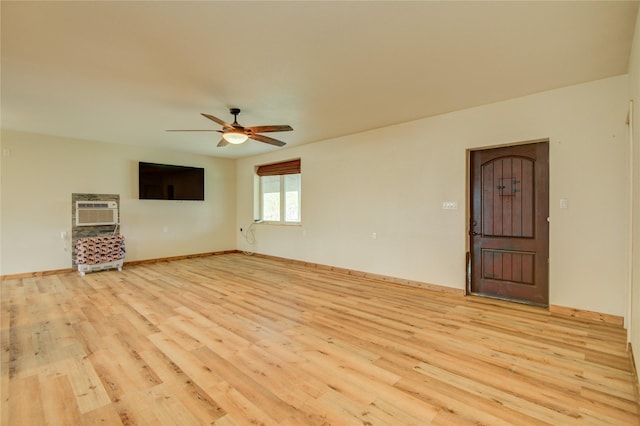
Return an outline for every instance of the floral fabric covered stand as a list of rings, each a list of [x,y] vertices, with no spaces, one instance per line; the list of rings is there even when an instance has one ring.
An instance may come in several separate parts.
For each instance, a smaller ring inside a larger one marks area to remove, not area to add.
[[[125,249],[124,236],[119,235],[113,236],[89,237],[78,239],[75,246],[76,254],[76,262],[80,275],[84,276],[86,272],[117,268],[120,272],[122,269],[123,261],[125,254]]]

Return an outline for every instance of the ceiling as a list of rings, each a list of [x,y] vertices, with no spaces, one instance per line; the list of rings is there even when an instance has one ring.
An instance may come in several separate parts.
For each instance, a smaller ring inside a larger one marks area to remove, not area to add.
[[[185,2],[1,2],[1,128],[98,141],[171,149],[231,158],[243,157],[337,137],[551,89],[627,73],[638,1],[494,2],[383,1]],[[168,133],[166,129],[219,129],[219,125],[199,115],[204,112],[231,122],[230,106],[243,109],[237,120],[244,125],[290,124],[294,132],[268,134],[288,143],[280,148],[250,140],[242,145],[216,148],[220,135],[214,132]]]

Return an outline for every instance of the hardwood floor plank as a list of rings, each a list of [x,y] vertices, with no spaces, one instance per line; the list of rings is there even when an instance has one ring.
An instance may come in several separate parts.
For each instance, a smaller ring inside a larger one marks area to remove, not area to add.
[[[196,426],[200,424],[198,418],[188,409],[181,402],[179,398],[174,397],[174,393],[177,389],[168,389],[163,385],[159,385],[144,391],[145,395],[148,399],[151,410],[159,420],[160,424],[169,426],[173,425]]]
[[[298,372],[289,370],[286,363],[273,354],[257,346],[253,346],[239,351],[230,360],[239,365],[245,366],[245,373],[257,382],[267,386],[279,398],[295,407],[300,408],[310,399],[316,398],[323,394],[328,389],[325,383],[310,376],[306,378],[304,382],[300,381]]]
[[[159,351],[171,362],[170,366],[181,376],[184,376],[186,380],[183,380],[183,384],[193,382],[203,389],[207,389],[208,387],[224,381],[222,377],[200,359],[191,351],[187,351],[169,337],[161,333],[149,336],[149,338]]]
[[[155,412],[157,403],[152,400],[147,390],[128,390],[125,398],[115,401],[112,405],[115,412],[116,412],[121,424],[126,425],[163,425],[162,419],[158,418]],[[102,407],[89,413],[90,414],[99,411],[105,407]]]
[[[443,377],[438,378],[426,374],[421,377],[411,377],[403,378],[395,387],[423,401],[433,407],[437,413],[432,423],[440,425],[457,424],[470,424],[539,425],[550,424],[519,411],[505,406],[502,401],[475,394],[473,391],[445,381]],[[567,418],[560,418],[557,413],[551,413],[551,417],[560,424],[565,424]],[[540,412],[545,412],[546,408],[540,407]]]
[[[111,403],[111,401],[90,361],[85,356],[81,359],[71,359],[66,361],[68,374],[68,378],[71,384],[80,413],[84,413]]]
[[[640,417],[624,329],[617,325],[566,316],[540,308],[390,283],[283,260],[237,254],[228,254],[125,267],[123,271],[104,271],[81,276],[75,273],[8,279],[0,285],[2,365],[2,424],[111,425],[338,425],[639,425]]]
[[[460,366],[459,371],[428,363],[421,363],[415,370],[425,375],[429,376],[483,398],[495,401],[500,401],[500,405],[520,414],[546,421],[551,418],[558,417],[565,423],[579,416],[571,394],[564,394],[544,392],[540,392],[535,383],[530,383],[510,376],[509,371],[493,372],[489,369],[483,372],[482,366],[470,374],[468,370],[469,365]],[[445,365],[450,366],[451,360],[447,360]],[[500,413],[505,410],[493,410]],[[569,418],[564,418],[556,415],[558,414]],[[462,371],[468,374],[461,375]],[[486,408],[483,412],[489,412]],[[564,398],[558,399],[561,395]]]
[[[323,356],[330,358],[332,362],[338,363],[341,368],[348,368],[366,377],[372,378],[377,382],[384,383],[388,385],[392,385],[400,379],[399,375],[388,371],[377,366],[373,363],[379,358],[379,355],[369,353],[346,342],[328,335],[321,336],[315,333],[309,332],[305,332],[294,337],[295,341],[306,347],[313,347],[315,352]]]
[[[41,389],[38,375],[32,375],[24,377],[14,377],[10,384],[10,392],[2,398],[7,398],[8,402],[7,406],[8,412],[8,425],[18,423],[26,425],[35,425],[44,424],[45,420],[41,397]]]
[[[82,423],[82,417],[72,388],[67,376],[54,374],[56,375],[41,375],[40,380],[41,389],[40,392],[43,403],[43,414],[44,422],[41,424],[67,426],[77,425]],[[31,420],[40,417],[30,413]],[[51,393],[57,395],[57,398],[50,398]]]
[[[226,411],[203,389],[199,386],[189,380],[184,384],[182,388],[178,388],[174,394],[182,404],[196,419],[198,424],[213,424],[226,415]]]
[[[221,383],[211,386],[208,390],[208,392],[214,400],[224,408],[227,414],[220,419],[227,423],[239,425],[249,424],[252,425],[276,425],[280,423],[272,418],[253,401],[227,383]]]
[[[80,420],[73,424],[78,425],[118,425],[122,424],[129,425],[133,423],[128,422],[124,422],[117,410],[117,404],[112,404],[98,408],[86,413],[82,414]]]
[[[395,424],[420,426],[426,424],[433,423],[434,419],[438,416],[439,410],[430,404],[424,404],[428,411],[414,410],[413,408],[416,404],[413,395],[410,399],[407,394],[401,396],[402,400],[398,401],[397,399],[392,401],[383,398],[379,398],[372,402],[367,408],[367,412],[371,412],[380,422],[370,424],[378,424],[391,425]]]
[[[292,416],[298,417],[298,410],[288,401],[282,400],[268,387],[268,383],[263,384],[253,378],[250,371],[246,366],[236,364],[232,361],[226,360],[207,348],[200,348],[193,353],[209,368],[248,400],[257,406],[272,419],[278,422]]]
[[[342,391],[337,389],[330,389],[317,399],[316,409],[322,413],[324,417],[328,418],[331,424],[360,425],[375,424],[379,424],[382,422],[367,408],[369,404],[364,404],[349,398],[346,398]]]

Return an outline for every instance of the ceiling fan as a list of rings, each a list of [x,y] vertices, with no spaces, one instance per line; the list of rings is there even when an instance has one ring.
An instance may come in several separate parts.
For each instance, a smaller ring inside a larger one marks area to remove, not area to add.
[[[271,125],[243,127],[237,121],[237,115],[242,111],[238,108],[230,108],[230,112],[234,117],[234,121],[230,124],[212,115],[201,113],[201,115],[217,123],[222,126],[222,130],[167,130],[168,132],[191,131],[215,131],[222,133],[222,137],[217,146],[222,147],[230,144],[239,144],[244,143],[247,139],[251,139],[277,146],[283,146],[287,143],[267,136],[265,136],[258,133],[292,131],[292,127],[288,125]]]

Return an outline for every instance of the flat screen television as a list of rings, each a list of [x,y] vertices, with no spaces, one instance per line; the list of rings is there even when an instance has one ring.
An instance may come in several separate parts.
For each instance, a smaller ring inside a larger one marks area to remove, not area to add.
[[[168,200],[204,200],[204,168],[159,164],[143,162],[139,162],[139,199]]]

